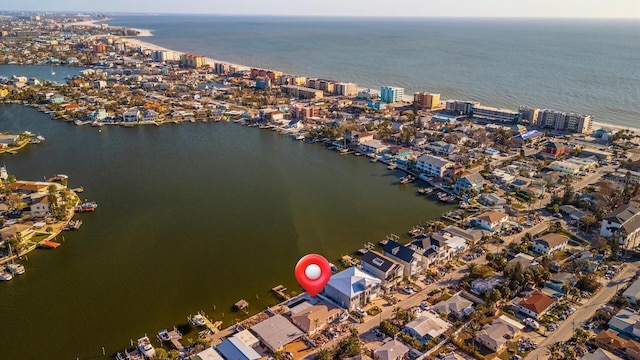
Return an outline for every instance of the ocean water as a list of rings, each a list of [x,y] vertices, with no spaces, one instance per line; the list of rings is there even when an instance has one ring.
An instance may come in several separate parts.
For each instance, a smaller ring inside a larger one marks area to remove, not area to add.
[[[442,94],[442,99],[476,100],[486,105],[511,108],[526,105],[595,115],[595,121],[621,126],[640,126],[640,65],[640,20],[501,19],[381,18],[266,17],[248,16],[180,15],[159,15],[155,16],[115,16],[107,24],[150,29],[155,36],[144,40],[172,49],[202,54],[215,59],[252,66],[282,70],[287,73],[356,82],[361,86],[375,88],[385,85],[404,87],[407,95],[419,91],[429,91]]]

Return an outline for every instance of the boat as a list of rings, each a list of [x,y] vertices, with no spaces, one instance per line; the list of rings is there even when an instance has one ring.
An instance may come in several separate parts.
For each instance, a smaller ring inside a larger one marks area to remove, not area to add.
[[[34,138],[39,141],[41,142],[46,140],[45,139],[43,136],[39,135],[38,135]]]
[[[375,163],[378,161],[378,158],[375,158],[375,157],[371,159],[370,162]]]
[[[138,348],[143,355],[148,358],[152,358],[156,356],[155,348],[152,346],[148,336],[144,335],[146,336],[139,338],[137,342],[138,344]]]
[[[6,270],[4,266],[0,266],[0,281],[9,281],[13,279],[13,276],[9,273],[4,270]]]
[[[406,175],[406,176],[401,178],[400,181],[401,184],[406,184],[415,181],[415,177],[414,177],[411,175]]]
[[[170,335],[168,330],[167,329],[163,329],[159,331],[157,337],[159,341],[170,341],[171,339],[171,335]]]
[[[51,70],[51,75],[55,75],[56,74],[54,70],[53,69],[52,63],[50,66]]]
[[[25,273],[25,269],[23,265],[18,263],[12,263],[7,265],[7,269],[9,273],[13,274],[20,275]]]
[[[198,313],[192,317],[190,316],[187,318],[189,322],[192,326],[197,326],[201,327],[206,326],[206,320],[202,314]]]
[[[387,168],[390,170],[392,170],[396,169],[397,165],[394,163],[390,164]]]
[[[338,269],[336,265],[332,263],[330,263],[330,268],[332,272],[333,273],[337,273],[338,271]]]
[[[82,204],[75,207],[75,211],[78,212],[90,212],[94,211],[97,207],[98,206],[96,202],[92,202],[86,201],[82,203]]]

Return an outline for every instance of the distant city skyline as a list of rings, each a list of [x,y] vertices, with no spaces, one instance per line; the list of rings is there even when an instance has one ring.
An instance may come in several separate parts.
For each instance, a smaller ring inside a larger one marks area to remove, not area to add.
[[[253,15],[322,16],[382,16],[405,17],[458,17],[545,18],[640,18],[640,1],[636,0],[393,0],[371,0],[367,1],[355,0],[219,0],[212,1],[200,0],[138,0],[134,1],[114,0],[102,2],[91,2],[80,0],[4,0],[0,5],[0,11],[38,11],[83,12],[189,14]]]

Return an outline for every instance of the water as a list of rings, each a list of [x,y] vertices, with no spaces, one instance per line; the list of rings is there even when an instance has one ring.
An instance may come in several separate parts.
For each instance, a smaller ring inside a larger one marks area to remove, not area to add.
[[[66,78],[79,74],[79,72],[86,68],[80,67],[56,66],[52,67],[44,65],[0,65],[0,76],[9,77],[9,78],[14,75],[19,76],[34,77],[40,81],[45,80],[61,83],[66,83]],[[55,74],[52,74],[52,69]]]
[[[355,82],[362,86],[378,89],[382,84],[404,87],[407,94],[425,90],[442,94],[442,99],[478,100],[486,105],[513,108],[524,105],[595,115],[596,121],[622,126],[640,127],[640,68],[636,61],[640,56],[640,20],[520,19],[376,18],[268,17],[196,15],[165,15],[161,16],[117,16],[107,24],[152,29],[155,36],[143,39],[174,50],[198,53],[217,59],[246,65],[283,70],[288,73]]]
[[[299,292],[293,273],[294,265],[303,254],[317,251],[336,263],[339,256],[352,252],[368,241],[377,242],[390,233],[399,234],[448,210],[415,194],[417,185],[396,186],[401,173],[388,171],[382,164],[371,164],[365,157],[341,156],[318,145],[302,143],[266,130],[221,123],[169,125],[128,129],[117,127],[80,127],[49,119],[47,115],[16,105],[0,105],[0,131],[16,132],[26,130],[45,136],[46,142],[28,147],[18,154],[1,156],[9,171],[21,179],[41,179],[56,174],[68,174],[71,187],[84,186],[83,197],[99,202],[97,212],[77,216],[85,222],[79,232],[65,232],[63,246],[54,250],[38,250],[28,255],[27,273],[1,285],[0,338],[1,357],[27,359],[43,357],[49,359],[101,358],[102,345],[110,355],[146,333],[153,336],[159,329],[186,323],[186,316],[203,309],[214,320],[224,319],[227,325],[242,317],[230,307],[241,298],[247,300],[253,313],[277,302],[269,290],[278,283]]]

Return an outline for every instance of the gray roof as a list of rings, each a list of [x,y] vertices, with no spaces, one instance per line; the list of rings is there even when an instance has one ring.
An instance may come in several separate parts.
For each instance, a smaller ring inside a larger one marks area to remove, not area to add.
[[[615,330],[623,332],[630,335],[633,334],[633,329],[636,324],[640,319],[640,315],[639,315],[632,311],[627,308],[622,308],[609,322],[609,327]]]
[[[366,288],[381,284],[381,280],[374,277],[361,270],[354,266],[337,273],[331,277],[327,285],[329,285],[341,293],[351,298],[364,291]]]
[[[580,360],[622,360],[622,358],[615,355],[610,352],[605,350],[601,348],[599,348],[593,353],[588,353],[583,356]]]
[[[422,154],[418,159],[417,158],[418,162],[423,162],[437,167],[441,167],[451,162],[447,160],[439,157],[438,157],[426,154]]]
[[[471,173],[465,176],[464,178],[468,178],[466,179],[472,184],[483,183],[484,179],[480,173],[478,172],[474,173]]]
[[[260,359],[261,356],[253,349],[249,347],[237,338],[232,337],[226,339],[220,344],[217,346],[217,350],[221,353],[223,357],[227,359],[240,360],[253,360]]]
[[[467,308],[472,307],[473,303],[463,297],[458,293],[457,294],[448,299],[435,304],[433,308],[437,311],[447,314],[447,315],[452,312],[461,313]]]
[[[615,222],[619,224],[623,224],[633,218],[636,214],[640,213],[640,209],[636,205],[636,203],[630,203],[621,206],[617,208],[609,214],[609,215],[605,218],[611,222]]]
[[[413,261],[415,252],[411,249],[392,240],[387,242],[387,244],[383,246],[383,252],[388,256],[397,258],[405,262],[409,263]]]
[[[483,235],[490,235],[489,231],[474,229],[463,229],[459,227],[455,226],[449,226],[442,230],[449,233],[452,235],[456,235],[471,241],[475,242],[480,241]]]
[[[305,334],[304,333],[283,316],[278,314],[251,327],[251,330],[271,349],[276,350],[291,342],[296,340]]]
[[[564,285],[574,284],[579,280],[577,276],[575,274],[571,273],[563,272],[561,272],[549,280],[552,282],[561,286]]]
[[[633,297],[637,299],[640,299],[640,279],[639,279],[634,282],[624,291],[623,295],[627,297]]]

